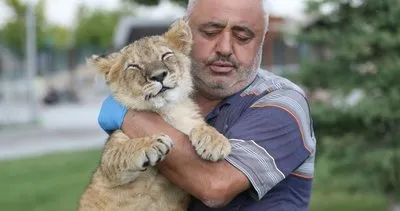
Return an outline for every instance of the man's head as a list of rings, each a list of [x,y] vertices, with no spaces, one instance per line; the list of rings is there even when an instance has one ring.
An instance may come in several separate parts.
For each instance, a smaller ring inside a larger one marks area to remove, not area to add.
[[[193,68],[192,72],[197,90],[207,97],[215,99],[220,99],[233,94],[245,88],[254,78],[261,62],[262,46],[267,29],[268,23],[268,16],[264,9],[263,0],[189,0],[186,18],[188,19],[193,35],[193,43],[191,55],[193,59]]]

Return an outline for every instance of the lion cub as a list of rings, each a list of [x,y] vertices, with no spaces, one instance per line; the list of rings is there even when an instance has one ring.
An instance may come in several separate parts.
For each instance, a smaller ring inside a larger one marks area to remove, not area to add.
[[[122,104],[130,109],[153,111],[159,113],[168,123],[189,136],[191,142],[200,157],[207,160],[216,161],[224,158],[230,153],[231,147],[229,141],[212,127],[207,125],[200,114],[197,106],[189,96],[192,90],[192,84],[190,72],[191,64],[188,56],[191,49],[192,36],[188,24],[183,20],[177,20],[166,33],[160,36],[145,37],[130,44],[119,51],[106,56],[94,56],[89,61],[104,75],[113,96]],[[118,129],[110,136],[105,145],[99,166],[94,173],[90,183],[82,195],[79,203],[78,210],[98,210],[121,211],[125,210],[136,211],[148,210],[153,211],[182,211],[187,210],[190,196],[158,173],[154,165],[165,157],[174,144],[167,135],[163,135],[131,139]]]

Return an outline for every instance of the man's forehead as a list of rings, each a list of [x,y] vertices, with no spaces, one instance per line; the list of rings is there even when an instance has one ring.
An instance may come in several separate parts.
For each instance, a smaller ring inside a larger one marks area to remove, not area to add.
[[[255,27],[251,24],[248,24],[250,23],[244,21],[240,22],[235,22],[224,19],[225,20],[213,19],[208,19],[198,24],[202,28],[214,27],[218,28],[222,28],[229,27],[229,28],[236,27],[250,28],[254,28]]]
[[[264,14],[262,9],[260,9],[260,1],[236,0],[198,0],[194,7],[190,18],[196,23],[201,25],[209,23],[210,24],[218,23],[220,25],[230,26],[231,27],[236,26],[240,26],[250,28],[259,28],[259,26],[264,26]]]

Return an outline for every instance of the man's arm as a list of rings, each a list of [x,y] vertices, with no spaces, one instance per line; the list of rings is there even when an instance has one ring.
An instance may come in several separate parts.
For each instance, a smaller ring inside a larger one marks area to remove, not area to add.
[[[162,174],[174,183],[203,202],[206,206],[217,207],[225,205],[231,201],[238,194],[246,190],[250,187],[250,183],[246,176],[239,170],[226,161],[213,162],[202,160],[195,152],[187,136],[166,123],[157,114],[142,112],[128,111],[127,116],[126,114],[122,125],[122,129],[126,134],[132,138],[152,134],[167,134],[172,138],[174,145],[172,149],[166,157],[166,159],[157,165]],[[136,125],[140,124],[140,128]]]

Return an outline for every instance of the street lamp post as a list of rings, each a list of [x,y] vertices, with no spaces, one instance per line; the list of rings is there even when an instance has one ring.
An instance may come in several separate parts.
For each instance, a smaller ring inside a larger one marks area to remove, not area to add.
[[[28,99],[29,106],[30,110],[31,120],[35,122],[38,120],[38,108],[36,96],[35,82],[34,82],[37,71],[37,59],[36,36],[36,18],[33,3],[28,3],[26,11],[26,36],[25,40],[26,60],[25,62],[26,66],[26,75]]]

